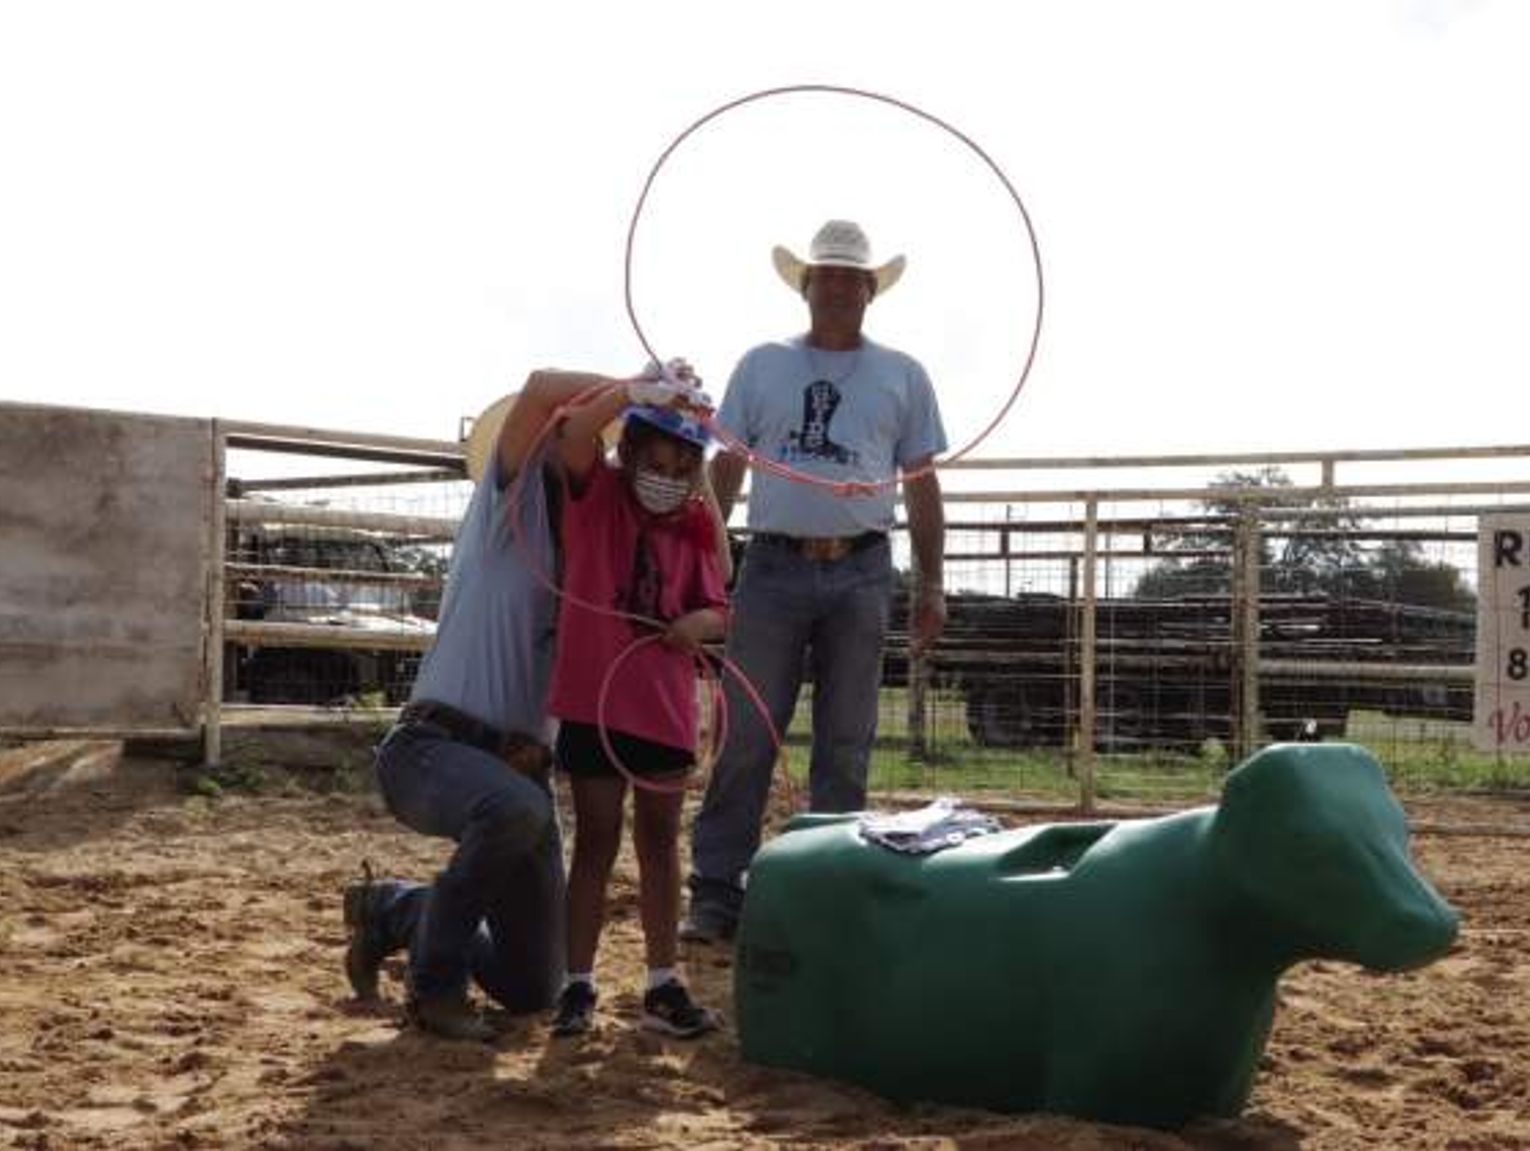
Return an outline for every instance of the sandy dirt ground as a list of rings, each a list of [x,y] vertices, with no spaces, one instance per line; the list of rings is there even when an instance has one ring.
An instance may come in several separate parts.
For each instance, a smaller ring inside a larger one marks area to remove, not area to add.
[[[599,974],[605,989],[602,1029],[585,1041],[551,1041],[545,1017],[512,1022],[494,1045],[443,1044],[401,1025],[399,967],[388,969],[385,1006],[365,1010],[347,1000],[338,892],[365,856],[390,872],[426,876],[444,859],[444,845],[399,830],[371,794],[284,788],[273,794],[188,795],[169,760],[121,756],[114,744],[51,745],[0,751],[0,1148],[340,1149],[627,1148],[698,1151],[784,1147],[868,1151],[987,1151],[991,1149],[1530,1148],[1530,837],[1421,833],[1414,841],[1421,864],[1465,917],[1460,946],[1442,962],[1414,974],[1379,977],[1342,964],[1303,964],[1283,979],[1275,1028],[1249,1109],[1241,1119],[1167,1134],[1037,1115],[1013,1117],[935,1107],[896,1107],[851,1087],[744,1064],[729,1033],[691,1044],[655,1038],[635,1028],[641,961],[632,861],[623,858]],[[1530,831],[1530,802],[1499,799],[1410,804],[1419,820]],[[732,980],[727,950],[694,946],[686,955],[700,997],[726,1008]]]

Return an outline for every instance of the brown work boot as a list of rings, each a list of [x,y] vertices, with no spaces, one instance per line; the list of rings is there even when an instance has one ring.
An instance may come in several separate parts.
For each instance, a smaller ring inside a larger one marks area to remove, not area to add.
[[[381,967],[386,955],[386,949],[377,937],[377,929],[372,918],[371,893],[373,885],[373,874],[369,862],[363,861],[363,880],[346,886],[343,893],[343,915],[348,937],[345,965],[347,978],[357,999],[370,1002],[379,998],[379,980]]]
[[[495,1038],[497,1033],[460,992],[421,998],[411,997],[407,1003],[406,1014],[411,1023],[422,1030],[441,1038],[457,1041],[489,1042]]]

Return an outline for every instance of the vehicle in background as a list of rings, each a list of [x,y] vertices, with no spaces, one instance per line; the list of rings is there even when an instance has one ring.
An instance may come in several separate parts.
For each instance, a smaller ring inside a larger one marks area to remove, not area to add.
[[[1475,657],[1475,618],[1471,613],[1365,599],[1266,593],[1259,602],[1259,660],[1334,666],[1335,674],[1261,675],[1259,706],[1265,735],[1274,740],[1318,739],[1343,735],[1350,710],[1374,710],[1393,716],[1469,720],[1473,701],[1471,683],[1398,675],[1416,667],[1471,667]],[[1233,603],[1229,596],[1203,595],[1169,599],[1102,599],[1096,603],[1095,691],[1097,748],[1112,751],[1162,750],[1195,751],[1208,739],[1227,741],[1232,737],[1241,673],[1234,642]],[[929,659],[933,685],[961,693],[969,735],[977,744],[998,747],[1063,747],[1077,721],[1081,606],[1051,595],[999,596],[954,592],[947,595],[948,621],[944,637]],[[906,642],[894,633],[885,664],[885,683],[907,682]],[[906,602],[901,592],[894,608],[895,628],[906,619]]]
[[[226,564],[230,615],[238,620],[297,625],[290,644],[277,639],[255,645],[230,643],[225,653],[225,699],[257,703],[328,705],[362,702],[402,703],[407,697],[423,649],[434,634],[444,558],[426,547],[401,543],[385,535],[353,528],[275,523],[245,523],[231,528]],[[329,645],[313,628],[331,628],[343,633],[343,645]]]

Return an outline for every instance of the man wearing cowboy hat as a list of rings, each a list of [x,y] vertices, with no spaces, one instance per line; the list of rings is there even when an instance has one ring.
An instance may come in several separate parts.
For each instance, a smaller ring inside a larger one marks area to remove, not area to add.
[[[902,256],[877,264],[864,231],[852,221],[830,220],[814,235],[805,262],[782,246],[772,252],[776,271],[807,302],[811,323],[807,334],[754,347],[737,365],[716,418],[735,445],[714,457],[710,475],[725,519],[737,496],[750,456],[758,457],[748,504],[749,541],[735,593],[726,652],[760,693],[777,731],[787,730],[807,664],[814,681],[810,781],[812,811],[843,812],[864,808],[868,762],[876,728],[882,657],[893,579],[888,533],[894,522],[894,484],[900,473],[914,559],[910,639],[916,651],[936,641],[945,623],[942,572],[944,525],[939,481],[928,465],[947,444],[933,387],[923,367],[913,357],[864,337],[861,324],[868,304],[896,283],[906,267]],[[742,904],[744,872],[760,841],[761,825],[777,751],[770,733],[738,684],[728,682],[728,735],[694,826],[690,913],[681,934],[692,940],[726,939],[733,934]]]

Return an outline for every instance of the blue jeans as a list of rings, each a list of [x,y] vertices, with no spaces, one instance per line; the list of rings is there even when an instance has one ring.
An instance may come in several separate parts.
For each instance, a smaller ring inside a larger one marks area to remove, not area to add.
[[[420,999],[463,992],[470,976],[491,997],[511,1012],[521,1013],[544,1009],[554,1001],[563,979],[565,884],[560,835],[550,789],[514,770],[494,755],[449,739],[428,723],[395,726],[379,746],[376,765],[380,786],[389,810],[402,822],[420,833],[454,839],[458,845],[445,869],[428,885],[395,880],[378,884],[371,909],[384,951],[408,947],[410,992]]]
[[[768,709],[773,726],[784,737],[808,666],[814,680],[809,804],[815,812],[843,812],[864,809],[869,756],[877,725],[882,649],[890,613],[892,570],[889,544],[885,540],[832,563],[809,560],[788,547],[757,540],[748,546],[735,592],[727,640],[727,656],[751,682]],[[741,905],[744,874],[760,843],[761,827],[777,753],[769,731],[734,676],[725,675],[728,734],[692,831],[692,904],[715,914],[735,915]]]

